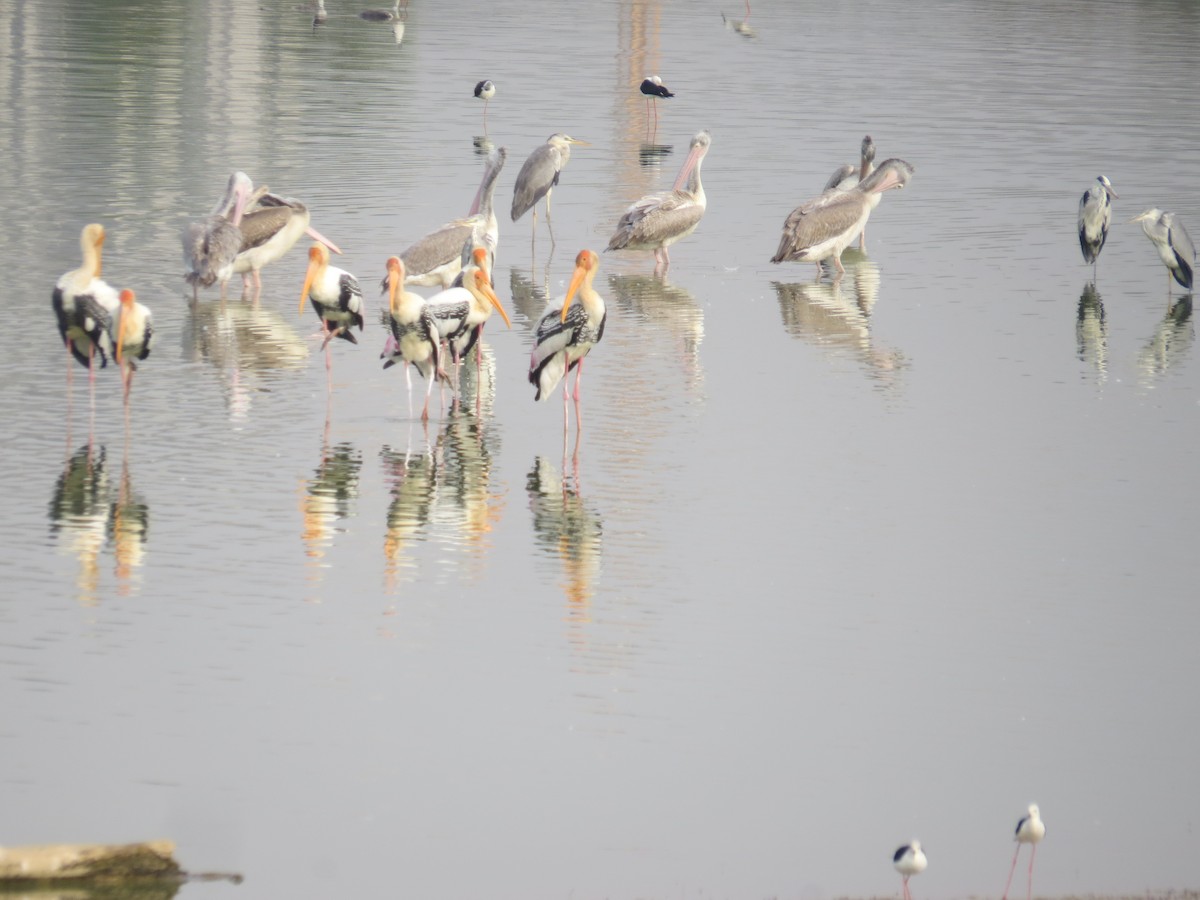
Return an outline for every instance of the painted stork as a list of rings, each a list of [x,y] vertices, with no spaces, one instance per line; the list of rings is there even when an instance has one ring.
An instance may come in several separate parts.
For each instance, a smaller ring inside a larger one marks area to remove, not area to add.
[[[700,131],[691,141],[689,154],[684,163],[671,191],[646,195],[631,205],[622,215],[608,244],[606,250],[653,250],[656,263],[654,271],[665,270],[670,266],[669,246],[691,234],[697,227],[706,210],[706,197],[701,180],[701,166],[711,144],[711,137],[708,131]]]
[[[125,403],[127,409],[133,376],[137,369],[137,361],[143,361],[150,355],[153,332],[152,314],[146,306],[137,301],[134,291],[126,289],[120,292],[119,299],[120,304],[113,327],[113,341],[115,357],[121,368]]]
[[[511,320],[492,287],[486,265],[486,250],[479,248],[474,252],[472,261],[463,272],[463,286],[449,288],[427,299],[426,304],[436,323],[439,335],[448,348],[457,371],[457,365],[481,337],[482,327],[495,308],[510,328]],[[479,348],[476,355],[482,354]]]
[[[324,244],[317,242],[309,250],[309,262],[300,298],[299,311],[302,315],[306,299],[311,300],[312,305],[321,322],[324,340],[321,348],[325,351],[327,372],[331,372],[331,357],[329,345],[334,336],[358,344],[351,330],[356,324],[362,332],[364,325],[362,294],[357,279],[351,274],[337,267],[329,266],[329,252]]]
[[[434,380],[447,381],[448,377],[441,367],[440,338],[436,322],[423,297],[404,289],[405,272],[403,260],[394,256],[387,260],[387,290],[389,297],[389,321],[390,333],[380,357],[386,360],[382,368],[387,369],[399,362],[404,363],[409,402],[410,416],[412,409],[412,388],[410,364],[427,380],[425,403],[421,418],[427,421],[430,396]]]
[[[102,267],[102,247],[106,236],[104,227],[99,224],[87,224],[81,232],[82,266],[64,274],[55,285],[52,295],[52,303],[61,337],[68,352],[68,381],[71,377],[70,356],[89,369],[89,382],[94,385],[95,372],[94,359],[99,352],[101,368],[107,365],[108,354],[112,351],[111,323],[120,305],[117,291],[100,278]]]
[[[565,297],[549,305],[539,322],[536,331],[535,345],[530,358],[529,380],[537,389],[535,400],[547,400],[559,382],[563,380],[564,431],[568,425],[568,411],[567,402],[571,395],[569,374],[572,368],[576,371],[574,396],[577,424],[579,428],[580,386],[583,360],[595,345],[602,339],[606,322],[606,305],[593,284],[598,267],[598,255],[586,248],[577,254],[574,272]],[[579,302],[573,302],[577,293]]]

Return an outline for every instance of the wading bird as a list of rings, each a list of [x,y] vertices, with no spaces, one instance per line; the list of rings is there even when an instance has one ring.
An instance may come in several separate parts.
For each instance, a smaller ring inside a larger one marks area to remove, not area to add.
[[[580,388],[583,360],[594,346],[602,339],[606,322],[606,308],[604,300],[595,289],[593,283],[598,267],[598,256],[593,251],[585,249],[577,254],[574,272],[566,294],[561,302],[551,302],[537,325],[535,342],[530,361],[529,380],[537,389],[534,400],[547,400],[561,379],[563,384],[564,432],[568,426],[568,400],[571,396],[569,372],[574,368],[576,372],[574,398],[576,409],[577,428],[581,427],[580,412]],[[572,303],[577,293],[579,302]]]
[[[239,227],[245,210],[250,202],[253,185],[246,172],[236,171],[230,176],[225,193],[206,220],[189,224],[182,235],[183,257],[187,270],[183,279],[193,287],[193,302],[197,302],[199,287],[209,287],[219,282],[221,298],[225,298],[228,279],[234,274],[235,261],[242,247],[243,233]]]
[[[234,264],[233,274],[243,274],[243,290],[253,284],[255,298],[261,293],[261,269],[285,255],[305,233],[339,255],[342,250],[310,226],[311,215],[306,205],[298,200],[282,197],[268,191],[262,191],[255,206],[246,210],[239,226],[243,236],[242,245]]]
[[[1001,900],[1006,900],[1022,844],[1031,844],[1031,850],[1028,874],[1028,883],[1027,900],[1031,900],[1032,894],[1032,876],[1037,843],[1045,836],[1046,828],[1040,817],[1039,809],[1036,804],[1031,804],[1028,808],[1028,814],[1019,820],[1016,827],[1014,839],[1017,845],[1003,895]]]
[[[864,180],[873,171],[876,148],[870,135],[866,135],[863,139],[860,150],[860,162],[857,166],[847,164],[837,169],[826,183],[824,190],[848,191]],[[877,193],[870,196],[872,210],[877,206],[883,196]],[[859,248],[865,250],[865,225],[859,237]]]
[[[1192,290],[1196,254],[1195,247],[1182,222],[1172,213],[1152,208],[1129,220],[1133,222],[1141,222],[1143,231],[1155,246],[1162,261],[1168,270],[1168,292],[1170,296],[1172,278],[1187,290]]]
[[[511,320],[490,284],[490,275],[486,268],[486,250],[480,248],[475,251],[471,262],[463,271],[463,285],[449,288],[429,298],[426,304],[435,321],[441,339],[449,350],[455,369],[455,386],[457,387],[457,367],[459,362],[481,338],[482,327],[495,308],[510,328]],[[477,363],[482,351],[480,346],[477,350]]]
[[[467,217],[449,222],[421,238],[402,252],[400,256],[405,265],[406,283],[424,286],[439,286],[444,289],[452,287],[463,268],[462,254],[464,245],[480,227],[484,230],[483,239],[490,244],[490,251],[493,255],[498,242],[498,223],[493,204],[494,193],[498,177],[505,163],[507,152],[504,146],[491,151],[485,164],[483,177]]]
[[[631,205],[622,215],[608,244],[606,250],[653,250],[656,263],[654,271],[664,270],[670,266],[669,246],[691,234],[697,227],[706,210],[706,197],[701,180],[701,166],[711,144],[711,137],[708,131],[701,131],[691,141],[689,154],[684,163],[671,191],[646,195]]]
[[[423,297],[404,289],[405,272],[403,260],[394,256],[388,259],[386,285],[389,298],[389,312],[388,321],[390,332],[381,356],[384,370],[403,361],[408,392],[410,415],[412,411],[412,389],[410,363],[427,381],[425,404],[421,419],[427,420],[430,395],[435,380],[448,380],[440,361],[440,338],[436,323]]]
[[[364,10],[359,13],[359,17],[365,21],[376,22],[390,22],[400,18],[400,8],[399,0],[397,0],[392,9],[370,9]]]
[[[911,894],[908,883],[911,876],[923,872],[927,866],[927,859],[922,849],[919,841],[915,840],[898,848],[895,852],[893,858],[894,866],[902,876],[904,900],[911,900]]]
[[[485,101],[483,116],[483,122],[485,135],[487,131],[487,111],[490,100],[495,96],[496,90],[495,84],[490,80],[482,80],[477,83],[474,89],[474,96]]]
[[[575,139],[563,133],[555,133],[550,136],[544,144],[536,148],[525,161],[516,179],[510,219],[515,222],[533,207],[533,229],[536,233],[536,205],[544,196],[546,201],[546,220],[550,227],[550,195],[553,187],[558,184],[561,172],[569,160],[571,145],[590,146],[588,142]]]
[[[94,357],[99,352],[101,368],[106,366],[108,354],[112,350],[111,327],[113,317],[120,305],[117,291],[100,278],[102,267],[102,247],[105,240],[105,230],[101,224],[88,224],[81,232],[82,265],[60,277],[52,292],[52,303],[61,337],[68,352],[68,383],[71,378],[71,356],[89,370],[89,381],[93,386],[95,376]]]
[[[1096,180],[1096,184],[1083,193],[1078,206],[1078,236],[1083,257],[1086,263],[1095,264],[1106,240],[1112,216],[1112,199],[1118,198],[1108,178],[1101,174]]]
[[[646,98],[647,131],[649,129],[651,108],[653,104],[655,129],[657,128],[657,98],[671,98],[675,96],[663,83],[659,75],[652,75],[647,77],[641,82],[640,91]]]
[[[113,341],[115,357],[121,368],[126,409],[128,405],[133,375],[137,368],[136,361],[146,360],[150,354],[153,332],[151,312],[146,306],[138,302],[133,291],[125,288],[119,295],[120,306],[116,313],[116,320],[113,327]]]
[[[815,262],[818,268],[818,279],[823,275],[822,260],[832,258],[839,280],[845,271],[840,258],[843,251],[863,229],[872,210],[871,196],[895,188],[904,188],[915,169],[901,159],[888,159],[850,191],[827,193],[794,209],[785,220],[778,249],[771,261],[777,263],[788,261]]]
[[[309,299],[321,322],[321,332],[325,337],[321,348],[325,351],[327,372],[331,372],[331,357],[329,345],[334,336],[358,344],[351,330],[356,324],[362,332],[364,325],[362,294],[357,279],[347,271],[329,265],[328,249],[318,241],[310,249],[308,266],[300,299],[299,313],[303,313],[305,300]]]

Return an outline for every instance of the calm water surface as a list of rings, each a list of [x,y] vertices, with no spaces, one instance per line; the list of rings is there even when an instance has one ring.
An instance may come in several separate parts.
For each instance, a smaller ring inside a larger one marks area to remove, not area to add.
[[[186,868],[245,872],[244,886],[190,885],[194,896],[659,897],[814,898],[899,892],[891,850],[918,836],[931,865],[912,885],[919,898],[1000,894],[1012,854],[1011,831],[1028,802],[1039,802],[1050,831],[1037,856],[1038,893],[1141,891],[1200,884],[1196,573],[1199,374],[1189,300],[1169,306],[1163,266],[1131,217],[1151,205],[1175,210],[1200,235],[1195,92],[1200,8],[1189,2],[848,2],[835,20],[816,3],[756,2],[750,38],[723,27],[719,5],[677,2],[436,4],[413,0],[403,30],[365,24],[340,0],[319,29],[296,3],[0,3],[0,177],[7,328],[0,332],[4,586],[0,607],[2,844],[176,838]],[[410,418],[401,373],[379,369],[384,335],[373,314],[359,346],[335,346],[331,387],[298,300],[305,259],[301,248],[265,271],[262,301],[186,304],[178,233],[209,210],[233,168],[307,202],[373,304],[386,257],[470,206],[489,143],[510,152],[496,197],[503,223],[496,281],[514,325],[489,324],[482,373],[468,370],[465,407],[423,424]],[[584,434],[564,442],[559,398],[536,405],[524,377],[534,324],[548,296],[562,295],[579,248],[602,249],[624,206],[670,184],[701,127],[714,135],[704,172],[709,214],[658,280],[648,254],[604,254],[598,284],[609,305],[608,331],[584,373]],[[154,308],[158,344],[136,379],[126,428],[115,371],[101,371],[93,416],[81,368],[69,392],[48,300],[55,279],[77,265],[79,229],[90,220],[107,225],[104,276]],[[813,281],[813,266],[769,265],[784,217],[856,153],[863,134],[917,168],[909,190],[887,194],[839,285]],[[555,130],[583,139],[553,196],[554,238],[506,215],[522,159]],[[1102,172],[1121,196],[1094,284],[1073,232],[1078,195]],[[649,136],[637,81],[655,71],[675,90]],[[496,80],[486,132],[472,85]]]

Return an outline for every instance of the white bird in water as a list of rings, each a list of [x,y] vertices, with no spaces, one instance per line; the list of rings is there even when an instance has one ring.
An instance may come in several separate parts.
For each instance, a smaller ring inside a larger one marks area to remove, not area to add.
[[[647,77],[641,82],[640,91],[646,98],[647,129],[649,132],[651,109],[652,104],[655,126],[656,130],[658,121],[657,110],[657,98],[671,98],[676,95],[664,85],[660,76],[652,75]]]
[[[495,84],[490,80],[482,80],[475,85],[474,92],[474,97],[484,100],[485,103],[483,115],[483,122],[485,135],[487,131],[487,111],[490,100],[495,96],[496,90]]]
[[[112,320],[120,305],[117,291],[100,278],[102,267],[102,249],[105,239],[105,230],[102,225],[93,223],[85,226],[81,233],[82,266],[63,274],[53,288],[52,303],[61,337],[68,352],[68,383],[71,378],[71,355],[89,370],[89,382],[94,386],[96,353],[100,355],[101,367],[107,366],[108,354],[112,351],[111,328]]]
[[[310,226],[311,214],[305,203],[260,189],[257,204],[245,212],[239,225],[243,238],[241,248],[234,263],[233,273],[243,275],[244,290],[253,284],[253,295],[256,299],[261,292],[261,269],[285,255],[304,234],[323,244],[335,253],[343,252],[335,244]]]
[[[843,192],[829,192],[794,209],[785,220],[779,246],[771,261],[777,263],[788,261],[815,262],[818,268],[818,279],[823,275],[822,260],[832,258],[840,280],[845,271],[840,258],[843,251],[861,233],[872,211],[871,195],[904,187],[914,172],[912,165],[900,159],[888,159],[851,190]]]
[[[197,302],[199,287],[209,287],[219,282],[221,297],[225,298],[228,279],[234,274],[235,261],[242,247],[243,234],[239,227],[245,210],[251,201],[253,185],[246,172],[236,171],[230,176],[225,193],[205,221],[188,224],[182,236],[184,263],[188,270],[183,277],[193,288],[193,302]]]
[[[544,196],[546,200],[546,216],[548,227],[550,223],[550,193],[558,183],[561,172],[569,160],[572,145],[591,146],[588,142],[575,139],[563,133],[555,133],[550,136],[545,143],[534,150],[525,161],[516,179],[510,217],[514,223],[529,210],[533,209],[533,228],[536,232],[536,205]],[[553,241],[553,232],[551,227],[551,237]]]
[[[1094,266],[1105,243],[1112,216],[1112,199],[1119,198],[1107,177],[1101,175],[1096,179],[1097,183],[1084,192],[1080,200],[1078,210],[1078,232],[1080,245],[1084,261]]]
[[[492,150],[486,161],[483,176],[467,217],[449,222],[419,239],[399,255],[405,266],[407,283],[423,286],[439,286],[444,289],[452,287],[463,268],[462,256],[464,246],[478,229],[483,228],[483,240],[490,245],[489,250],[493,256],[498,243],[498,221],[494,211],[494,194],[498,177],[506,161],[507,151],[503,146]]]
[[[381,356],[385,361],[382,368],[387,369],[399,362],[403,362],[408,390],[410,414],[412,409],[412,388],[410,364],[427,380],[426,397],[421,420],[427,420],[430,395],[434,380],[449,380],[441,366],[440,337],[436,323],[423,297],[404,289],[405,272],[403,261],[395,255],[387,260],[387,290],[389,297],[389,312],[388,321],[390,333]]]
[[[1006,900],[1022,844],[1031,844],[1031,850],[1028,874],[1028,885],[1027,900],[1031,900],[1032,894],[1032,876],[1037,843],[1045,836],[1046,828],[1040,817],[1039,807],[1035,804],[1031,804],[1028,808],[1028,813],[1017,822],[1014,839],[1017,844],[1002,900]]]
[[[581,427],[580,412],[580,387],[583,361],[592,348],[602,340],[607,317],[605,302],[593,285],[598,266],[598,255],[586,248],[577,254],[575,269],[565,297],[548,305],[537,326],[535,342],[530,361],[529,380],[537,389],[535,400],[547,400],[559,382],[563,380],[564,431],[568,426],[568,400],[571,396],[569,372],[576,370],[574,399],[576,410],[577,428]],[[579,302],[572,303],[577,293]]]
[[[495,309],[511,328],[511,320],[491,286],[489,273],[486,267],[486,250],[480,248],[475,251],[471,263],[464,269],[462,286],[449,288],[427,299],[426,304],[435,321],[441,339],[448,347],[457,372],[457,365],[463,357],[481,338],[482,327]]]
[[[300,299],[299,311],[302,315],[306,299],[311,301],[313,307],[320,320],[324,339],[322,348],[325,352],[327,372],[331,372],[331,357],[329,345],[333,337],[339,337],[357,345],[357,340],[351,330],[356,324],[362,332],[364,326],[363,299],[357,279],[347,271],[329,265],[329,251],[323,244],[316,242],[309,251],[309,262]]]
[[[902,876],[903,892],[905,900],[911,900],[911,894],[908,883],[911,876],[923,872],[927,866],[927,859],[919,841],[915,840],[907,844],[903,845],[896,850],[893,857],[894,866]]]
[[[127,411],[133,375],[137,368],[136,361],[146,360],[150,353],[153,334],[152,314],[146,306],[137,301],[133,291],[125,288],[119,295],[120,304],[113,327],[113,338],[114,352],[121,369],[124,391],[124,400]]]
[[[1175,214],[1152,207],[1129,221],[1141,222],[1144,233],[1154,244],[1162,261],[1168,270],[1168,292],[1170,296],[1172,279],[1188,290],[1192,290],[1196,255],[1195,247],[1182,222]]]
[[[871,135],[865,135],[860,150],[860,161],[858,165],[847,164],[837,169],[826,183],[824,191],[849,191],[866,178],[874,169],[874,163],[876,148]],[[872,211],[882,199],[882,193],[869,194]],[[865,250],[865,224],[859,238],[859,249]]]
[[[691,141],[689,154],[684,163],[671,191],[646,195],[631,205],[622,215],[608,244],[606,250],[652,250],[656,261],[655,272],[664,271],[670,266],[669,246],[691,234],[697,227],[706,210],[706,197],[701,179],[702,162],[711,145],[711,137],[708,131],[700,131]]]

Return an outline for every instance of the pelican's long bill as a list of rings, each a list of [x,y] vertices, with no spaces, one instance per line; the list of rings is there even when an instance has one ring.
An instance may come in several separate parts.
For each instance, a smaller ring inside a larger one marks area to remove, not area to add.
[[[672,189],[678,191],[686,189],[691,174],[706,149],[703,145],[693,140],[690,152],[683,165]]]
[[[328,252],[323,244],[317,243],[309,251],[309,262],[299,302],[299,314],[303,315],[305,304],[312,286],[317,277],[325,270],[328,264]]]
[[[132,315],[135,298],[134,292],[129,289],[123,289],[119,296],[121,306],[115,352],[115,356],[118,363],[122,362],[124,338],[129,326],[128,322]]]
[[[342,252],[338,246],[318,232],[310,226],[306,228],[305,233],[315,241],[322,243],[335,253],[342,256]]]
[[[588,251],[581,251],[576,260],[576,266],[566,294],[561,314],[561,321],[565,322],[573,299],[576,293],[586,277],[588,271],[591,267],[591,256],[588,255]]]

